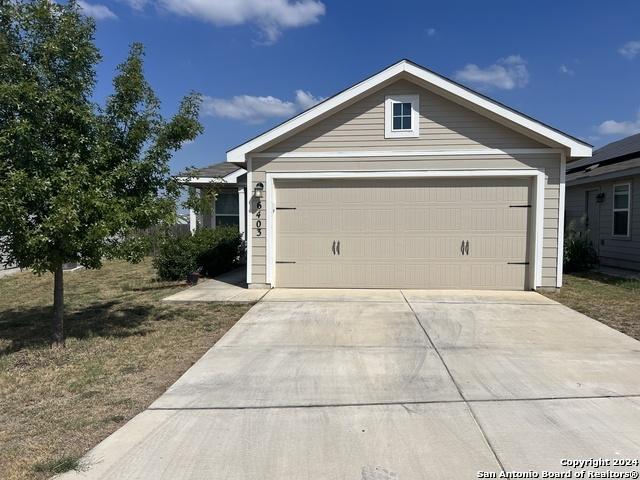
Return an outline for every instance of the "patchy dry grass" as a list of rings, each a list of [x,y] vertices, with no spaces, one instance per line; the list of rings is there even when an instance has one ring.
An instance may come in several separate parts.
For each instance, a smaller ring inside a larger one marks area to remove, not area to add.
[[[149,261],[134,266],[120,262],[109,262],[99,271],[65,272],[67,349],[51,350],[48,345],[52,295],[52,279],[50,274],[39,278],[28,272],[0,279],[0,441],[0,470],[3,480],[38,479],[78,467],[82,454],[147,406],[172,383],[240,318],[249,307],[244,305],[200,304],[161,304],[160,299],[183,288],[181,284],[154,281]]]
[[[545,294],[550,298],[566,305],[630,336],[640,340],[640,281],[624,279],[593,272],[583,274],[565,275],[562,287],[559,292]]]

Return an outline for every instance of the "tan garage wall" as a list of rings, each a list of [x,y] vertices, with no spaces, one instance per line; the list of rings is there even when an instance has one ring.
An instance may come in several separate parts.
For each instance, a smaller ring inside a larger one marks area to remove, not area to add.
[[[383,150],[391,148],[395,150],[412,149],[445,150],[485,148],[507,149],[512,148],[539,148],[545,146],[532,139],[440,96],[407,80],[400,80],[377,91],[321,121],[265,150],[269,152],[304,152],[346,150]],[[419,138],[385,138],[384,111],[384,104],[386,95],[406,95],[409,94],[420,94],[419,123]]]
[[[339,171],[382,171],[433,170],[520,169],[527,168],[544,170],[546,178],[545,186],[542,275],[541,287],[555,287],[557,274],[560,193],[560,153],[550,150],[549,153],[467,156],[390,157],[346,158],[300,158],[282,157],[273,159],[253,158],[250,163],[251,194],[258,182],[266,183],[266,172]],[[258,219],[257,201],[252,197],[250,206],[251,240],[250,256],[251,270],[250,284],[266,284],[266,239],[270,227],[267,223],[266,208],[266,198],[262,197],[261,202],[262,210]],[[256,227],[259,220],[260,229]]]
[[[253,187],[259,182],[266,185],[266,172],[339,171],[388,171],[474,169],[544,169],[546,175],[542,272],[541,286],[556,287],[558,250],[561,154],[545,145],[413,82],[402,79],[381,87],[376,91],[303,129],[291,132],[287,137],[267,146],[251,159],[248,166]],[[419,136],[414,138],[385,138],[385,97],[389,95],[416,95],[420,95],[419,122]],[[250,283],[266,283],[266,240],[269,229],[265,212],[266,200],[262,198],[262,212],[257,212],[255,198],[251,205],[250,220],[252,225]],[[439,155],[444,151],[477,151],[483,149],[494,149],[486,155]],[[350,152],[393,152],[394,156],[385,157],[365,156],[346,157]],[[413,151],[410,157],[397,156],[406,150]],[[416,151],[434,152],[430,155],[418,156]],[[332,157],[337,151],[341,158]],[[265,158],[270,154],[278,158]]]

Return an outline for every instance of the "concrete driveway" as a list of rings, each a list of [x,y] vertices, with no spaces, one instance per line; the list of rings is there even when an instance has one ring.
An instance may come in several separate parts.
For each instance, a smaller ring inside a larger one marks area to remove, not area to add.
[[[362,480],[465,479],[484,478],[477,472],[526,471],[579,472],[561,464],[562,460],[640,458],[640,343],[587,317],[532,292],[457,292],[370,290],[272,290],[198,362],[155,403],[89,453],[85,472],[65,474],[62,478],[121,479],[345,479]],[[636,467],[609,466],[597,470],[640,470]]]

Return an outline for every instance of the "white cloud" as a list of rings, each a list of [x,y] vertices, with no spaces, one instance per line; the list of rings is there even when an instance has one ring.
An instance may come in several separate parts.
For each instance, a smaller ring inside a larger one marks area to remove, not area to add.
[[[571,76],[575,74],[575,71],[565,65],[561,65],[559,68],[559,72],[566,75],[570,75]]]
[[[429,37],[435,36],[437,32],[435,28],[427,28],[425,31]]]
[[[257,96],[245,95],[235,96],[230,99],[225,99],[209,97],[204,97],[202,110],[204,115],[226,118],[243,121],[249,123],[259,123],[271,118],[280,118],[293,116],[301,110],[305,110],[320,102],[322,98],[313,96],[309,91],[296,90],[294,101],[287,101],[271,96]]]
[[[301,90],[296,90],[296,102],[301,109],[305,110],[315,105],[323,100],[323,98],[314,96],[310,92]]]
[[[320,0],[121,0],[137,10],[141,10],[148,5],[154,5],[158,8],[183,16],[191,17],[220,26],[231,26],[247,24],[252,24],[259,28],[265,44],[271,44],[278,40],[284,29],[301,27],[318,22],[321,16],[325,15],[326,7]]]
[[[139,11],[144,9],[144,8],[149,2],[149,0],[119,0],[122,2],[127,4],[132,8]]]
[[[634,59],[640,52],[640,39],[635,41],[629,41],[617,50],[623,56],[629,59]]]
[[[597,132],[602,135],[614,135],[629,136],[640,132],[640,109],[636,115],[635,120],[620,121],[612,120],[606,120],[596,127]]]
[[[481,89],[485,89],[496,88],[510,90],[526,86],[529,80],[529,74],[526,65],[526,61],[519,55],[511,55],[507,57],[499,59],[496,63],[484,68],[482,68],[474,64],[468,64],[462,69],[455,73],[455,78],[462,82],[467,82],[476,86]]]
[[[90,16],[98,20],[115,19],[117,18],[116,14],[107,7],[107,6],[99,4],[91,4],[82,0],[78,0],[78,4],[82,10],[85,15]]]

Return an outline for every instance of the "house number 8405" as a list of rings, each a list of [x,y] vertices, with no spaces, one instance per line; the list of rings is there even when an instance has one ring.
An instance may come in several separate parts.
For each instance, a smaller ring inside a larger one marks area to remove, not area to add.
[[[256,222],[256,236],[258,237],[262,236],[262,223],[260,219],[261,215],[262,204],[259,200],[256,204],[256,216],[258,219]]]

